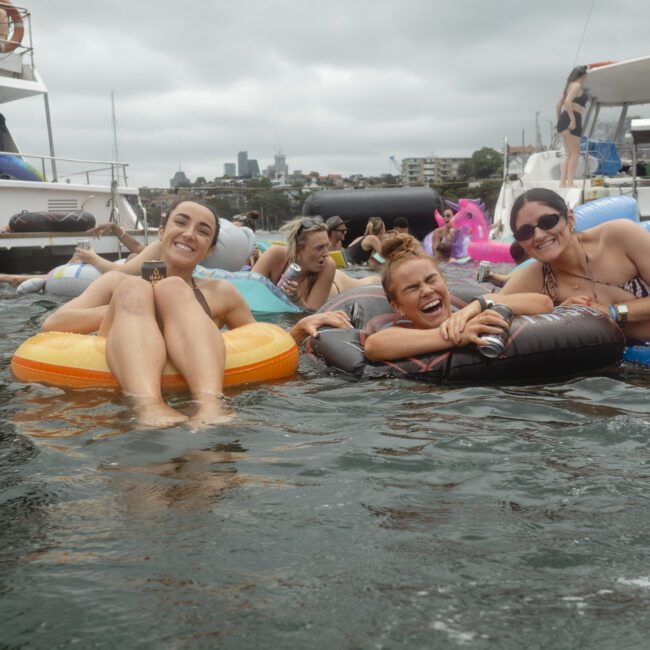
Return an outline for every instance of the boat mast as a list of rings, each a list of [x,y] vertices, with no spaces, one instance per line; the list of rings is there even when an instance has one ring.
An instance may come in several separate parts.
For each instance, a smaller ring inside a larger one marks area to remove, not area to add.
[[[114,96],[114,91],[111,91],[111,99],[112,119],[113,131],[114,143],[115,161],[119,162],[120,159],[118,150],[117,127],[117,123],[116,118]],[[128,183],[126,173],[126,168],[122,167],[123,176],[125,185],[128,186]]]

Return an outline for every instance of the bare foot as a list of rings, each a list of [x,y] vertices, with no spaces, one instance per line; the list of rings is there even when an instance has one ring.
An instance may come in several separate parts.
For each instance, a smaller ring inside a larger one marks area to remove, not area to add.
[[[234,418],[233,414],[229,412],[221,396],[207,395],[196,400],[197,410],[189,419],[188,423],[192,430],[202,429],[212,425],[223,424],[229,422]]]
[[[188,417],[183,414],[178,412],[163,402],[159,402],[136,398],[132,398],[134,402],[134,406],[138,428],[155,429],[168,428],[187,421]]]

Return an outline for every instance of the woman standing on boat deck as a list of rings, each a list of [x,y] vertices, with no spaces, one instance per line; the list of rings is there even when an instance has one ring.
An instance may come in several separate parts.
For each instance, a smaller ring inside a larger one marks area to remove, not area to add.
[[[650,339],[650,234],[638,225],[626,219],[609,221],[580,233],[575,233],[573,212],[558,194],[545,188],[536,188],[527,191],[516,200],[511,211],[510,225],[515,238],[529,256],[538,261],[520,269],[512,275],[499,295],[527,291],[538,291],[549,296],[555,304],[576,304],[594,307],[611,316],[623,330],[627,338],[646,340]]]
[[[561,172],[560,187],[574,187],[574,179],[580,155],[580,148],[582,132],[582,113],[589,97],[582,87],[587,74],[587,66],[578,66],[573,69],[569,75],[562,95],[556,107],[557,121],[557,131],[563,138],[565,150],[565,157],[562,163]]]

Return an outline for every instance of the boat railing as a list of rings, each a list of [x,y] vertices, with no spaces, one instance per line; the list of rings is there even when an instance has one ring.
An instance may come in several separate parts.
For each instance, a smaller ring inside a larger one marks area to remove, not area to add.
[[[104,161],[45,156],[39,154],[19,153],[8,151],[0,151],[0,156],[6,156],[21,159],[23,163],[27,163],[26,170],[32,172],[34,176],[33,180],[41,180],[47,182],[59,183],[63,182],[68,183],[76,182],[82,184],[91,185],[95,183],[108,184],[115,182],[119,185],[128,186],[127,173],[128,163],[116,161]],[[54,171],[48,177],[48,166]]]

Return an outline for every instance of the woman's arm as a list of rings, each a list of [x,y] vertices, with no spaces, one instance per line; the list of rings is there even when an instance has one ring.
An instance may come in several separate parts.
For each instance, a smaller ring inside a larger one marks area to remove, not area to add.
[[[646,283],[650,285],[650,233],[637,224],[625,219],[605,223],[600,227],[603,234],[603,250],[609,251],[611,255],[615,255],[617,250],[626,255],[631,263],[636,267],[637,274],[641,276]],[[627,322],[650,321],[650,296],[639,298],[630,298],[627,302],[629,311]]]
[[[205,294],[210,307],[213,319],[222,321],[229,329],[234,329],[241,326],[256,322],[246,302],[241,294],[233,285],[226,281],[222,280],[209,280],[198,285]]]
[[[270,247],[263,253],[262,253],[251,270],[268,278],[273,284],[277,284],[280,278],[282,272],[288,261],[288,250],[286,246],[275,245]]]
[[[75,249],[75,257],[85,263],[91,264],[104,274],[110,271],[119,271],[126,274],[133,275],[139,275],[144,261],[150,261],[160,259],[161,253],[161,248],[160,241],[156,241],[143,248],[141,252],[135,257],[122,264],[118,264],[105,259],[99,255],[93,250]]]
[[[381,252],[381,242],[377,236],[373,235],[368,235],[363,238],[361,243],[361,247],[365,252],[371,249],[376,252]]]
[[[582,86],[577,82],[572,82],[569,86],[564,101],[563,106],[569,117],[569,129],[575,129],[575,117],[573,107],[573,103],[575,99],[582,91]]]
[[[337,328],[353,328],[345,311],[334,311],[332,312],[325,312],[312,314],[303,318],[297,322],[289,332],[299,346],[310,336],[318,337],[318,329],[323,326],[329,326]]]
[[[146,247],[129,234],[125,232],[125,230],[115,223],[109,222],[93,227],[86,232],[94,238],[99,238],[103,235],[109,232],[115,235],[121,243],[127,247],[132,253],[139,253]]]
[[[472,343],[478,346],[486,344],[480,337],[487,333],[498,334],[507,324],[497,312],[487,310],[478,317],[471,318],[467,323],[464,329],[459,335],[457,343],[448,337],[442,326],[430,329],[411,329],[393,326],[380,331],[369,336],[365,343],[365,356],[372,361],[384,361],[446,350],[456,347],[462,347]]]
[[[485,294],[481,298],[485,301],[507,305],[512,311],[514,315],[531,315],[549,312],[553,310],[553,302],[548,296],[537,293],[520,293],[504,295],[502,292],[498,294]],[[475,318],[484,318],[491,310],[482,311],[482,306],[479,300],[473,300],[467,305],[453,314],[440,328],[443,338],[449,338],[455,345],[459,345],[464,331],[470,321]]]
[[[298,305],[310,311],[314,311],[320,308],[328,299],[332,286],[336,271],[336,264],[331,257],[327,256],[323,269],[318,275],[315,282],[307,296],[300,296],[299,300],[295,301]],[[290,291],[292,282],[287,282],[286,286]],[[305,282],[302,286],[306,286]]]

